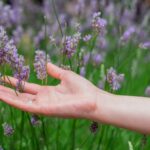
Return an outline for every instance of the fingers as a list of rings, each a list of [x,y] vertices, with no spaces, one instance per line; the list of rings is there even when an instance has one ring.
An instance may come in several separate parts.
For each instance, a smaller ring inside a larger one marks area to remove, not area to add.
[[[35,95],[30,94],[26,93],[22,93],[16,92],[12,89],[7,87],[3,86],[0,85],[0,91],[14,95],[14,93],[17,97],[21,97],[20,96],[25,98],[34,99]]]
[[[36,93],[40,90],[41,86],[36,84],[25,82],[23,82],[23,91],[29,93],[34,94],[38,94]],[[4,82],[9,84],[15,87],[17,86],[17,84],[18,80],[15,78],[7,76],[5,76],[0,79],[4,81]]]
[[[36,98],[31,95],[30,97],[28,93],[26,96],[25,92],[23,96],[16,96],[16,95],[11,93],[10,91],[10,93],[6,93],[5,91],[0,90],[0,99],[4,102],[14,107],[22,110],[25,111],[33,113],[36,113],[37,111],[38,106],[37,108],[36,105],[33,101],[33,103],[28,103],[33,100],[35,100],[33,99]]]
[[[48,63],[47,66],[47,71],[49,75],[57,79],[61,80],[61,76],[64,72],[65,70],[62,69],[55,65],[51,63]]]

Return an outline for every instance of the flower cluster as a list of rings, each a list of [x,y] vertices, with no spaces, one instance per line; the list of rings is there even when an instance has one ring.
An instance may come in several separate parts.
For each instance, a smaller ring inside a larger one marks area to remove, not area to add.
[[[14,131],[13,127],[5,122],[5,123],[2,124],[3,129],[4,131],[4,135],[7,136],[11,136],[14,132]]]
[[[37,78],[41,80],[44,80],[45,79],[47,75],[46,64],[48,62],[50,62],[50,58],[48,54],[47,57],[45,52],[41,50],[37,50],[35,53],[34,67],[37,74]]]
[[[63,39],[63,43],[64,47],[62,51],[63,51],[63,54],[67,55],[69,59],[75,52],[78,44],[78,43],[81,38],[81,34],[79,32],[77,33],[72,36],[67,36]]]
[[[6,27],[10,27],[15,24],[19,24],[21,22],[22,14],[22,9],[19,7],[15,7],[13,8],[9,5],[4,5],[2,1],[0,1],[0,25],[2,25]]]
[[[14,77],[16,77],[18,80],[18,85],[20,89],[22,82],[23,81],[24,81],[28,80],[30,71],[29,66],[24,66],[24,57],[18,54],[18,52],[16,46],[14,44],[13,40],[9,40],[7,34],[6,36],[6,32],[2,26],[0,26],[0,65],[5,64],[9,64],[11,67],[13,71]]]
[[[97,12],[93,14],[92,23],[92,27],[101,34],[103,35],[105,32],[106,27],[107,23],[107,21],[99,16],[101,16],[101,13],[99,12]]]
[[[114,69],[114,68],[111,67],[111,68],[107,70],[106,81],[107,79],[107,81],[110,85],[113,91],[114,90],[115,91],[120,89],[121,88],[121,84],[124,80],[124,74],[120,74],[118,75]]]

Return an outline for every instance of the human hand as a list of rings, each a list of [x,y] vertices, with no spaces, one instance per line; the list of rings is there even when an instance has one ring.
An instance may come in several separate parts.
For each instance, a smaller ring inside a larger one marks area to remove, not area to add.
[[[25,82],[24,85],[24,91],[23,93],[19,93],[18,96],[15,94],[14,90],[4,86],[0,85],[0,99],[5,102],[12,106],[22,110],[25,111],[36,114],[40,114],[50,116],[64,117],[71,118],[69,117],[80,118],[85,118],[90,119],[90,117],[96,109],[96,105],[97,93],[100,90],[87,80],[71,71],[65,70],[62,69],[48,62],[47,67],[47,71],[49,75],[57,79],[61,80],[60,84],[56,86],[43,86],[36,84]],[[10,77],[9,76],[9,80],[5,76],[5,82],[10,83],[10,80],[13,86],[16,86],[17,80],[17,79]],[[4,81],[4,76],[3,79]]]

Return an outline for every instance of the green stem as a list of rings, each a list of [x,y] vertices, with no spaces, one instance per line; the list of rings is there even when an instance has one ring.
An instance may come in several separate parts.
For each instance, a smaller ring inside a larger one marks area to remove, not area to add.
[[[59,135],[60,131],[60,123],[58,118],[57,120],[57,127],[56,140],[56,149],[59,150],[59,143],[60,145],[59,141],[59,137],[60,133]]]
[[[21,140],[20,145],[20,149],[22,149],[22,141],[24,128],[24,112],[21,112],[21,125],[20,134],[21,132],[20,137],[20,142]]]
[[[75,148],[75,139],[76,131],[75,133],[76,127],[76,120],[73,120],[72,127],[72,138],[71,136],[72,141],[71,146],[71,150],[74,150]]]
[[[49,149],[47,140],[45,130],[45,126],[43,118],[41,118],[42,126],[42,132],[45,143],[47,150]]]
[[[30,117],[28,113],[26,113],[29,124],[29,125],[31,129],[32,130],[30,130],[32,134],[32,139],[31,137],[32,141],[33,145],[34,143],[34,147],[37,147],[34,149],[39,150],[40,150],[40,148],[37,137],[36,136],[35,131],[31,122]]]

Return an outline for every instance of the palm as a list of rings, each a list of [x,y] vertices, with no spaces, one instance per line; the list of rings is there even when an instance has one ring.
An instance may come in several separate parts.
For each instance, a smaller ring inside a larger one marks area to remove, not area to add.
[[[88,99],[90,99],[90,95],[95,91],[95,87],[89,82],[81,77],[70,71],[65,71],[51,64],[50,65],[48,71],[49,74],[54,77],[61,80],[60,84],[56,86],[42,86],[35,84],[27,83],[26,81],[24,88],[24,92],[26,93],[19,93],[17,97],[16,93],[11,89],[3,86],[0,86],[0,99],[9,104],[20,109],[33,113],[40,114],[55,116],[68,117],[74,117],[78,116],[79,117],[82,112],[78,111],[80,110],[88,112],[93,106],[92,107],[93,102],[92,104]],[[11,77],[9,79],[14,86],[16,85],[17,80]],[[5,82],[9,82],[6,77]],[[89,92],[90,89],[90,94]]]

